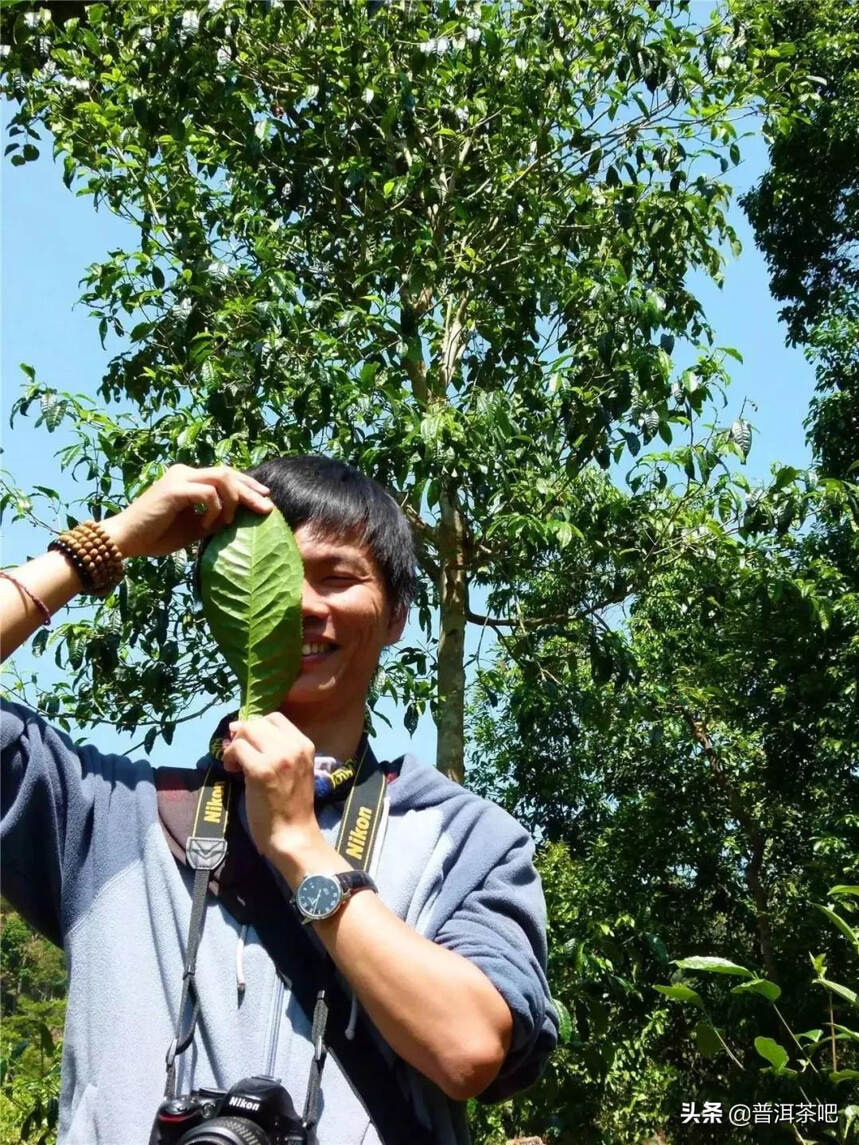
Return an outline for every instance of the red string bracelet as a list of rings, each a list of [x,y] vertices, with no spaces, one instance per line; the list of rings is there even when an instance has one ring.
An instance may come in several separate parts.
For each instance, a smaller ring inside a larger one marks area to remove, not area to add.
[[[0,570],[0,576],[14,584],[17,588],[29,597],[32,602],[36,605],[42,616],[42,624],[49,627],[51,623],[51,614],[44,602],[32,591],[25,585],[7,572]]]

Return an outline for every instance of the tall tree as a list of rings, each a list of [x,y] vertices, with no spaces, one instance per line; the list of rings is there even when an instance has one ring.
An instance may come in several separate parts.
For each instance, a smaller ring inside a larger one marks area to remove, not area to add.
[[[724,173],[740,158],[733,121],[752,97],[754,59],[737,45],[734,25],[683,0],[643,6],[634,0],[528,0],[467,6],[436,0],[399,5],[157,0],[131,0],[120,6],[12,5],[4,9],[5,91],[18,104],[10,128],[12,165],[37,159],[40,132],[48,129],[67,184],[132,223],[139,242],[88,269],[84,297],[114,355],[99,390],[102,400],[131,404],[132,417],[86,405],[34,376],[16,410],[22,414],[36,398],[48,430],[68,414],[79,436],[62,461],[90,481],[86,512],[105,514],[158,475],[167,461],[246,466],[273,452],[325,449],[363,468],[392,487],[419,532],[424,583],[418,612],[428,635],[438,605],[437,693],[438,766],[463,777],[464,639],[468,622],[486,623],[470,606],[470,589],[482,585],[504,609],[492,622],[513,624],[521,572],[571,540],[569,485],[586,466],[615,458],[694,416],[724,371],[707,322],[687,284],[694,267],[719,278],[722,242],[731,240]],[[196,634],[197,617],[180,560],[141,567],[90,623],[70,622],[57,631],[58,657],[74,679],[41,703],[86,724],[107,710],[120,727],[171,731],[203,686],[223,699],[232,685]],[[387,684],[410,702],[409,720],[426,694],[414,649],[392,663]],[[696,372],[672,379],[672,349],[679,338],[700,346]]]
[[[836,933],[823,932],[813,903],[823,903],[834,884],[857,884],[859,848],[856,705],[859,674],[859,579],[855,531],[850,561],[833,545],[829,522],[859,520],[859,507],[851,485],[817,480],[782,466],[765,489],[745,489],[742,476],[722,473],[689,497],[659,491],[658,471],[673,472],[664,458],[645,481],[665,508],[636,523],[631,505],[625,528],[645,549],[655,519],[665,533],[660,559],[624,611],[606,609],[562,629],[529,631],[529,617],[561,609],[593,555],[585,548],[562,556],[534,575],[520,630],[506,639],[493,666],[482,672],[472,715],[471,781],[523,819],[547,844],[540,860],[552,921],[551,985],[573,1017],[570,1045],[551,1063],[545,1084],[495,1115],[510,1133],[539,1132],[554,1118],[563,1140],[609,1143],[645,1140],[665,1128],[668,1141],[698,1141],[701,1125],[678,1126],[681,1101],[719,1100],[724,1106],[772,1100],[772,1078],[760,1073],[752,1040],[762,1034],[784,1041],[784,1029],[747,996],[726,996],[719,1022],[736,1058],[724,1052],[705,1013],[679,1009],[655,991],[675,972],[668,959],[714,954],[756,969],[780,985],[796,1031],[821,1027],[831,1018],[823,990],[809,991],[808,953],[826,949],[830,978],[847,983],[856,974],[849,945]],[[817,1047],[816,1068],[802,1075],[804,1089],[822,1084],[830,1102],[844,1090],[826,1089],[829,1049]],[[839,1068],[859,1065],[846,1034],[838,1052]],[[735,1131],[727,1124],[709,1129],[712,1142],[731,1141]],[[850,1025],[849,998],[833,1020]],[[582,497],[582,516],[594,514],[593,495]],[[599,500],[615,502],[623,494],[609,489]],[[627,549],[615,525],[615,553]]]
[[[582,518],[599,521],[612,540],[605,562],[585,543],[532,570],[518,628],[507,637],[492,668],[482,673],[473,718],[472,781],[530,823],[548,841],[541,860],[553,924],[552,986],[571,1011],[570,1042],[552,1063],[543,1088],[486,1117],[512,1135],[552,1125],[562,1138],[600,1142],[734,1140],[730,1126],[677,1125],[681,1101],[766,1102],[773,1090],[752,1043],[756,1033],[786,1040],[780,1021],[749,1004],[752,994],[724,992],[716,1022],[735,1049],[730,1060],[708,1015],[667,1004],[653,989],[670,978],[669,957],[716,954],[759,969],[782,986],[780,1005],[800,1029],[830,1026],[831,1042],[814,1046],[812,1067],[794,1042],[787,1042],[803,1088],[841,1097],[856,1076],[849,990],[832,1013],[824,990],[809,990],[808,952],[821,950],[836,982],[856,978],[846,934],[820,932],[818,910],[833,884],[855,884],[859,851],[855,719],[857,696],[857,496],[851,468],[856,458],[856,75],[855,13],[834,4],[733,3],[738,41],[752,46],[763,83],[775,82],[764,105],[772,168],[746,202],[793,340],[804,345],[817,369],[818,388],[808,425],[821,477],[780,466],[767,487],[753,490],[715,461],[710,449],[647,458],[637,491],[652,490],[653,504],[609,487],[577,484]],[[581,585],[616,582],[632,588],[624,608],[597,609],[571,625],[530,627],[531,617],[562,611]],[[777,89],[785,56],[813,87],[803,95]],[[850,1105],[838,1127],[823,1131],[834,1141],[852,1140]],[[656,550],[646,578],[640,575],[642,556]],[[734,443],[748,444],[740,426]]]
[[[855,475],[859,455],[859,189],[859,9],[830,0],[788,0],[774,5],[766,0],[745,0],[736,6],[751,43],[793,53],[794,67],[808,76],[816,88],[813,97],[799,105],[775,90],[764,108],[769,136],[770,168],[743,201],[769,269],[772,293],[781,303],[790,342],[803,345],[817,372],[817,389],[807,426],[817,462],[832,476]],[[773,74],[765,52],[759,57],[765,76]]]

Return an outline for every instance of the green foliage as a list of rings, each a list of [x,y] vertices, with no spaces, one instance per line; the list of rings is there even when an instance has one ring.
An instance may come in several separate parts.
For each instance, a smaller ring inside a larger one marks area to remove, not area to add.
[[[548,844],[538,852],[538,864],[546,894],[549,920],[550,979],[553,995],[565,1003],[571,1018],[571,1037],[552,1055],[541,1083],[511,1101],[492,1108],[476,1106],[472,1111],[472,1133],[480,1145],[499,1145],[513,1137],[537,1135],[548,1141],[620,1145],[639,1140],[644,1127],[658,1123],[660,1107],[681,1074],[658,1055],[670,1027],[669,1007],[654,1007],[645,984],[664,971],[666,954],[658,936],[629,915],[596,917],[587,895],[592,876],[586,865],[573,860],[564,844]]]
[[[766,49],[793,48],[795,67],[815,88],[804,100],[774,85],[764,109],[770,142],[770,168],[743,201],[758,242],[767,259],[773,296],[782,303],[790,341],[803,345],[817,375],[817,391],[807,424],[816,459],[825,472],[836,476],[855,475],[859,452],[859,184],[859,9],[834,0],[767,2],[763,0],[742,0],[734,6],[751,42],[764,50],[761,60],[767,75]]]
[[[757,1022],[757,1007],[788,1006],[797,1030],[821,1025],[821,996],[807,987],[807,950],[820,947],[820,910],[834,881],[849,888],[859,848],[855,762],[859,749],[854,713],[859,672],[859,568],[853,488],[778,466],[766,487],[750,487],[739,471],[683,482],[684,456],[675,450],[645,459],[638,471],[652,501],[645,519],[609,484],[580,482],[581,519],[599,520],[606,551],[586,528],[578,547],[546,562],[530,579],[532,599],[481,680],[482,695],[472,711],[472,775],[478,788],[505,804],[568,861],[578,878],[562,882],[556,866],[542,868],[554,925],[571,924],[554,942],[585,950],[593,934],[613,942],[609,962],[589,989],[606,1009],[598,1047],[631,1067],[625,1088],[587,1045],[569,1045],[584,1076],[555,1081],[563,1056],[536,1090],[508,1107],[505,1127],[522,1133],[551,1125],[550,1141],[636,1142],[664,1132],[673,1143],[700,1140],[701,1127],[678,1124],[682,1101],[773,1101],[778,1090],[749,1067],[755,1036],[783,1042],[783,1026]],[[561,614],[595,566],[605,587],[620,580],[635,591],[623,609],[602,604],[562,627],[531,620]],[[818,988],[833,993],[853,976],[848,936],[836,928]],[[588,980],[583,970],[555,992],[577,1022],[576,993]],[[699,978],[725,983],[714,1002]],[[730,1129],[712,1127],[712,1141],[730,1141]],[[673,956],[675,976],[666,983],[666,967]]]
[[[646,6],[631,0],[486,3],[470,8],[440,0],[378,6],[132,0],[119,6],[89,5],[67,18],[62,8],[4,7],[5,91],[16,105],[9,127],[17,164],[51,146],[69,188],[129,221],[129,242],[86,271],[83,298],[113,356],[94,405],[30,373],[14,418],[33,408],[47,432],[61,425],[72,435],[60,461],[87,488],[80,513],[109,514],[172,463],[249,465],[275,453],[324,449],[353,463],[391,487],[419,532],[423,578],[417,612],[429,640],[436,603],[444,613],[446,680],[436,699],[454,720],[439,731],[442,763],[457,772],[455,724],[461,720],[468,586],[489,587],[507,624],[517,615],[520,572],[578,540],[571,486],[591,464],[604,468],[688,427],[725,382],[724,357],[688,284],[696,268],[720,280],[725,247],[737,244],[726,214],[731,194],[725,176],[741,159],[736,122],[756,96],[756,51],[742,47],[734,22],[682,0]],[[169,735],[202,689],[226,699],[233,681],[201,641],[181,559],[139,563],[127,588],[107,600],[92,621],[63,624],[49,639],[67,680],[53,695],[29,695],[47,714],[86,724],[100,718]],[[415,718],[426,702],[435,666],[432,646],[407,650],[385,679]],[[32,514],[50,494],[8,488],[3,501],[14,513]],[[672,357],[682,346],[696,365],[680,374]],[[739,456],[748,443],[740,428],[731,447]],[[690,450],[689,468],[709,461]]]
[[[204,546],[199,563],[200,592],[205,616],[220,650],[239,680],[241,700],[240,719],[276,711],[300,671],[302,631],[301,604],[303,573],[301,557],[291,530],[276,508],[264,516],[247,509],[239,509],[232,525],[220,531]]]
[[[0,998],[4,1018],[0,1030],[0,1145],[17,1145],[24,1141],[47,1145],[54,1145],[57,1124],[62,1039],[65,1011],[66,975],[62,952],[34,932],[15,911],[4,902],[0,938]]]
[[[50,1003],[35,1003],[25,999],[14,1018],[5,1018],[0,1039],[2,1043],[2,1083],[0,1087],[0,1142],[4,1145],[18,1145],[22,1142],[33,1142],[39,1145],[53,1145],[56,1139],[60,1082],[61,1037],[65,1006],[63,999]]]
[[[774,1010],[783,1005],[809,1057],[838,1050],[824,1083],[842,1094],[852,1080],[851,1024],[828,1018],[853,1006],[850,938],[827,911],[855,930],[843,902],[808,908],[859,879],[857,490],[854,484],[856,324],[851,142],[856,134],[852,8],[735,0],[728,16],[681,0],[454,4],[439,0],[380,6],[132,0],[118,7],[4,6],[5,92],[13,101],[11,163],[20,167],[51,145],[68,187],[128,220],[129,242],[86,271],[83,297],[112,356],[96,401],[62,392],[30,367],[13,415],[71,434],[60,461],[87,489],[79,514],[110,514],[172,462],[248,466],[271,454],[325,448],[388,484],[417,529],[423,580],[417,612],[428,640],[438,605],[446,635],[475,622],[498,632],[497,655],[481,668],[470,711],[472,784],[506,805],[537,833],[549,913],[551,990],[562,1006],[564,1040],[540,1084],[510,1103],[471,1111],[480,1143],[532,1132],[561,1145],[624,1145],[669,1133],[672,1144],[730,1141],[730,1128],[677,1125],[682,1100],[770,1100],[813,1074]],[[744,410],[723,426],[714,410],[727,380],[727,359],[688,285],[695,268],[720,281],[726,247],[736,250],[726,177],[742,157],[736,120],[762,97],[774,168],[750,211],[821,383],[810,425],[820,473],[779,466],[759,489],[742,474],[754,435]],[[203,688],[219,699],[233,692],[232,677],[200,639],[185,554],[141,564],[89,622],[75,619],[33,642],[67,671],[61,688],[30,695],[57,722],[101,718],[167,738]],[[405,700],[410,723],[433,695],[435,648],[411,647],[383,667],[376,688]],[[45,506],[66,524],[57,491],[7,482],[0,509],[32,520]],[[469,587],[487,590],[487,617],[469,611]],[[438,716],[463,701],[439,688]],[[822,949],[808,990],[806,952]]]
[[[790,43],[794,68],[804,71],[813,86],[806,99],[797,101],[794,92],[772,87],[764,108],[770,144],[770,168],[743,201],[770,268],[772,293],[785,304],[783,312],[792,341],[805,343],[811,330],[839,298],[855,297],[859,286],[859,264],[855,244],[859,229],[859,182],[856,159],[859,144],[859,11],[835,0],[764,2],[760,0],[742,0],[734,6],[750,42],[765,50],[775,48],[773,68],[777,66],[778,46]]]
[[[810,443],[823,471],[834,476],[847,476],[856,481],[857,473],[859,430],[859,291],[856,296],[837,302],[810,332],[806,353],[816,372],[817,385],[807,422]]]
[[[731,963],[719,958],[702,957],[677,960],[675,964],[684,971],[741,974],[751,980],[732,990],[731,994],[754,992],[765,997],[772,1007],[772,1018],[768,1021],[765,1013],[757,1022],[780,1029],[780,1040],[761,1034],[753,1037],[753,1049],[768,1065],[756,1065],[762,1073],[789,1083],[780,1090],[797,1105],[802,1102],[827,1103],[840,1107],[839,1124],[830,1128],[817,1128],[825,1140],[844,1142],[857,1140],[859,1106],[844,1103],[845,1090],[839,1088],[844,1082],[859,1080],[859,1030],[843,1023],[855,1023],[856,992],[825,978],[825,955],[810,958],[816,974],[811,984],[823,987],[830,997],[821,999],[820,1028],[797,1034],[775,1003],[782,991],[773,983],[766,982],[767,989],[751,990],[753,983],[763,982],[750,971]],[[854,978],[859,970],[859,930],[833,909],[826,907],[822,911],[848,941],[854,954],[848,972]],[[743,1072],[756,1067],[736,1057],[721,1035],[717,1034],[718,1041],[735,1065]],[[722,991],[712,1003],[722,1009],[726,1022],[732,1021],[733,1008],[728,997]],[[830,895],[842,900],[841,909],[846,912],[854,909],[839,887],[830,888]],[[710,1048],[699,1045],[699,1052],[711,1058]],[[840,1018],[839,1009],[846,1010],[847,1018]],[[669,988],[655,988],[664,994]],[[699,996],[695,1005],[703,1006]]]

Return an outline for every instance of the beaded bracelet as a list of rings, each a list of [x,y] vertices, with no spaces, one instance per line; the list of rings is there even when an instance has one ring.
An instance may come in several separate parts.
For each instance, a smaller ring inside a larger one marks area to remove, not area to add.
[[[0,577],[9,581],[14,585],[30,599],[40,612],[42,616],[42,624],[49,627],[51,623],[51,613],[40,597],[19,580],[4,570],[0,570]]]
[[[49,549],[61,552],[77,571],[86,592],[101,597],[108,595],[124,577],[124,566],[121,554],[112,540],[97,522],[89,520],[61,534],[50,543]]]
[[[57,551],[61,553],[76,571],[81,581],[84,591],[93,593],[94,589],[91,577],[87,568],[77,550],[60,537],[53,540],[48,547],[50,551]]]

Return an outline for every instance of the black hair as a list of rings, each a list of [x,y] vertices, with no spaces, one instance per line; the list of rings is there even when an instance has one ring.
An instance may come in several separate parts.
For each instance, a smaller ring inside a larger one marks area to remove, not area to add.
[[[271,499],[292,529],[309,522],[323,531],[352,534],[369,549],[384,580],[389,603],[394,611],[407,612],[415,591],[415,545],[410,525],[396,501],[380,484],[344,462],[320,454],[271,458],[248,471],[250,475],[269,487]]]

